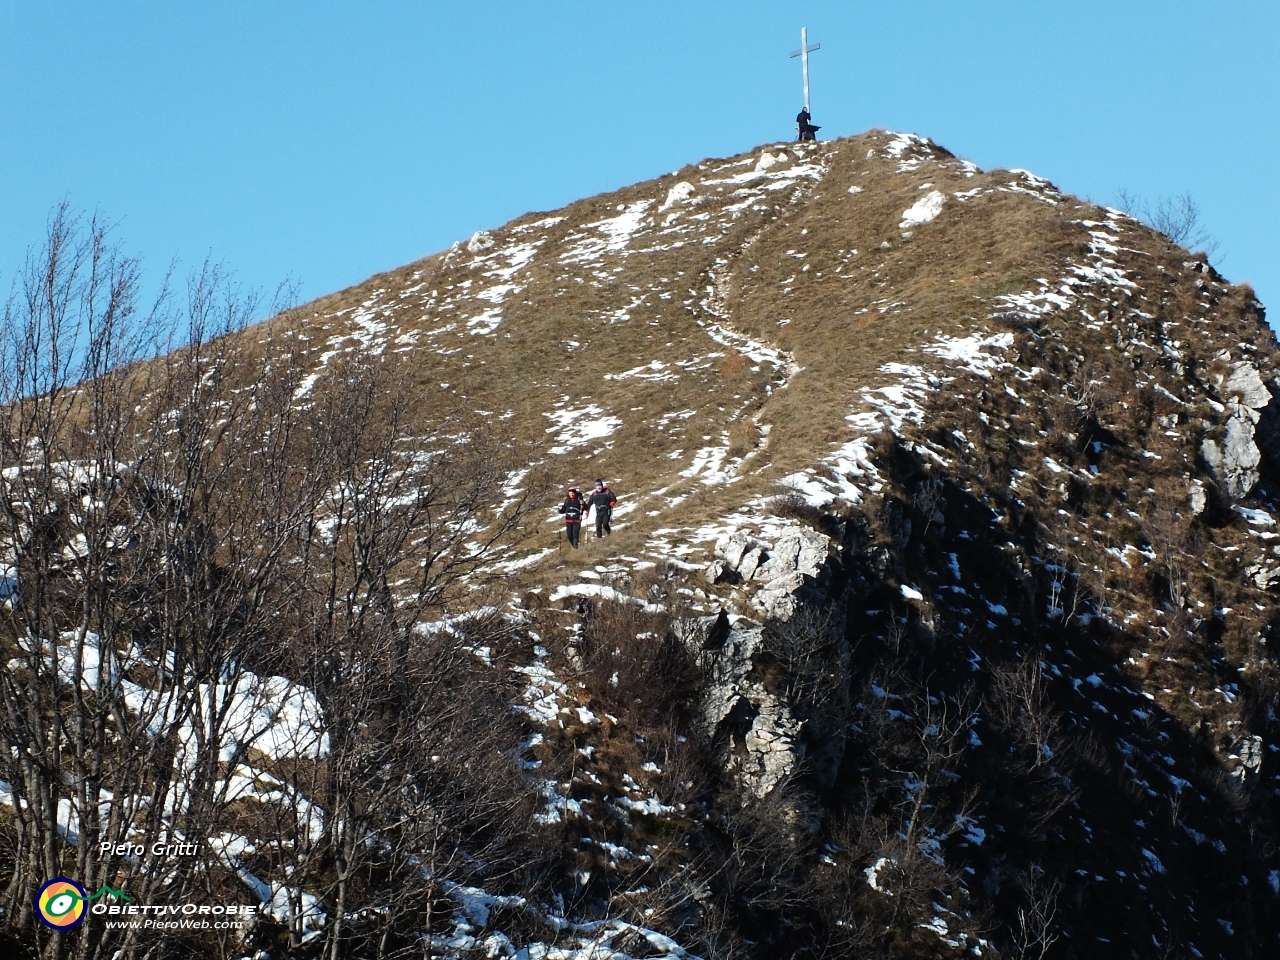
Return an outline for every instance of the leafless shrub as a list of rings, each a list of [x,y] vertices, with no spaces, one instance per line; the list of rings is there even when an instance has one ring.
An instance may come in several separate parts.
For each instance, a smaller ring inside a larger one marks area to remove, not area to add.
[[[773,515],[797,520],[820,530],[827,522],[827,518],[820,509],[811,505],[804,496],[793,490],[787,490],[769,499],[768,511]]]
[[[674,709],[692,698],[700,682],[700,673],[695,658],[672,632],[668,616],[644,611],[642,603],[623,600],[604,599],[593,602],[585,618],[577,645],[583,668],[582,678],[589,693],[611,710],[619,710],[629,715],[638,710],[661,713]]]
[[[943,495],[943,485],[940,479],[931,474],[920,483],[912,497],[912,503],[925,519],[925,524],[920,536],[923,536],[935,522],[941,522],[943,518],[942,509],[945,505],[945,499]]]
[[[1147,224],[1170,239],[1176,245],[1192,250],[1198,249],[1204,251],[1207,257],[1211,257],[1219,247],[1219,242],[1211,237],[1202,220],[1200,208],[1189,191],[1175,197],[1159,197],[1154,205],[1122,187],[1117,193],[1117,202],[1121,210]]]
[[[803,605],[788,621],[772,621],[766,624],[760,667],[770,676],[770,685],[798,715],[812,724],[815,741],[824,742],[839,726],[849,711],[849,680],[846,673],[847,647],[840,630],[840,623],[829,609]]]
[[[800,879],[804,875],[810,839],[794,828],[795,814],[791,788],[783,784],[762,799],[744,794],[732,805],[733,814],[725,817],[721,824],[728,846],[727,855],[721,869],[725,883],[732,891],[740,910],[763,914],[796,912],[804,906],[804,890]]]
[[[1070,780],[1071,758],[1061,731],[1061,715],[1054,706],[1046,688],[1042,661],[1028,655],[1019,662],[998,667],[993,673],[992,692],[987,701],[994,721],[1014,744],[1008,773],[1017,779],[1021,805],[1021,828],[1030,836],[1038,836],[1079,798],[1079,790]]]
[[[1079,611],[1084,599],[1078,561],[1071,547],[1073,537],[1070,516],[1061,514],[1046,527],[1052,532],[1042,545],[1049,557],[1041,565],[1047,588],[1046,616],[1052,621],[1056,621],[1063,630],[1069,627]]]
[[[996,721],[1013,735],[1029,754],[1029,764],[1033,769],[1046,763],[1054,756],[1060,727],[1060,715],[1051,705],[1045,686],[1042,660],[1028,656],[1013,664],[1002,666],[993,671],[993,694],[991,704]]]
[[[1194,530],[1178,513],[1166,498],[1161,498],[1143,519],[1144,534],[1157,555],[1156,571],[1151,578],[1152,598],[1157,604],[1167,604],[1168,614],[1165,624],[1169,632],[1168,651],[1175,654],[1186,649],[1191,637],[1192,619],[1189,608],[1191,593],[1190,572],[1196,551]]]
[[[1076,409],[1078,416],[1078,425],[1082,425],[1097,417],[1101,400],[1101,381],[1099,372],[1093,364],[1083,363],[1076,367],[1066,385],[1065,396]]]
[[[1014,931],[1011,955],[1016,960],[1043,960],[1059,937],[1056,924],[1058,900],[1063,886],[1057,881],[1046,882],[1042,870],[1033,865],[1023,882],[1024,903],[1017,910],[1017,927]]]

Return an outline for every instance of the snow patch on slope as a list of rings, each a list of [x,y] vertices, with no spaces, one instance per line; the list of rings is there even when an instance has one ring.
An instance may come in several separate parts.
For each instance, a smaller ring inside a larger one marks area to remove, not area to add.
[[[903,212],[900,229],[907,229],[930,222],[940,214],[945,202],[945,196],[939,191],[933,190]]]
[[[897,434],[908,424],[920,424],[924,417],[924,405],[929,396],[955,378],[917,365],[892,362],[880,366],[880,372],[895,378],[887,384],[861,389],[864,409],[847,415],[846,420],[856,435],[815,466],[783,478],[781,482],[800,493],[811,506],[822,507],[838,500],[859,504],[867,493],[882,489],[883,481],[871,460],[870,445],[875,435],[887,430]],[[1013,335],[1006,333],[988,334],[977,333],[964,337],[952,337],[940,334],[921,351],[944,361],[948,367],[969,371],[989,379],[993,371],[1007,365],[994,351],[1003,351],[1013,344]],[[935,452],[924,447],[923,453],[936,460],[943,459]]]
[[[593,403],[581,408],[561,410],[543,415],[554,423],[546,432],[555,434],[556,445],[548,451],[553,455],[561,455],[576,447],[612,435],[622,424],[622,420],[615,416],[605,414],[602,408]]]

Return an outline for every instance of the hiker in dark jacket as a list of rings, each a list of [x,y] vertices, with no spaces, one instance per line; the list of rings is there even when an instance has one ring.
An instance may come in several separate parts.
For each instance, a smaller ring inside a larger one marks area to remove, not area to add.
[[[597,479],[594,486],[594,490],[586,501],[586,507],[594,512],[597,540],[606,534],[611,534],[611,516],[612,510],[616,504],[616,496],[602,479]]]
[[[821,128],[810,123],[811,116],[807,108],[803,108],[796,118],[799,141],[816,141],[815,132]]]
[[[576,487],[569,487],[564,503],[559,508],[558,512],[565,516],[567,538],[574,549],[579,548],[579,540],[584,509],[582,496]]]

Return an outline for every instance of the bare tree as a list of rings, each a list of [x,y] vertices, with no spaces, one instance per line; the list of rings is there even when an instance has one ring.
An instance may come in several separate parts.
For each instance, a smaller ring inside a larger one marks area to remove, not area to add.
[[[1017,927],[1013,932],[1012,956],[1017,960],[1042,960],[1059,937],[1056,925],[1058,899],[1063,887],[1058,881],[1046,882],[1042,870],[1034,864],[1022,883],[1025,903],[1019,907],[1017,913]]]
[[[18,584],[0,607],[0,774],[12,793],[12,873],[3,891],[4,923],[50,958],[150,957],[173,949],[179,933],[87,923],[73,936],[50,932],[33,919],[32,896],[46,878],[72,875],[91,891],[122,888],[138,903],[242,898],[247,887],[285,924],[287,947],[316,939],[308,920],[330,910],[325,947],[335,959],[352,946],[345,918],[368,912],[375,939],[361,934],[360,956],[391,956],[421,935],[422,906],[456,875],[501,876],[514,860],[509,838],[523,836],[524,793],[508,752],[511,691],[451,634],[420,631],[429,614],[445,618],[519,529],[540,488],[503,489],[522,453],[478,424],[447,421],[428,436],[411,436],[406,392],[382,359],[355,362],[301,403],[306,365],[287,337],[253,337],[244,327],[255,311],[223,271],[209,264],[191,276],[184,303],[138,314],[138,264],[118,253],[99,222],[81,223],[62,209],[6,305],[0,360],[0,557]],[[238,933],[226,932],[201,942],[204,952],[243,953]],[[174,843],[202,844],[197,858],[173,852]],[[472,632],[507,629],[501,619],[469,625]],[[251,835],[252,856],[224,840]]]
[[[868,745],[878,754],[875,765],[884,779],[865,783],[866,803],[846,841],[874,864],[874,888],[887,896],[881,925],[885,934],[913,929],[926,915],[937,890],[956,887],[939,858],[940,843],[969,824],[976,798],[975,791],[961,787],[956,770],[962,762],[976,714],[967,697],[956,698],[907,685],[903,694],[893,693],[893,687],[905,682],[883,679],[864,693],[861,726]],[[871,812],[887,800],[893,813],[886,818]]]
[[[1049,762],[1055,755],[1058,744],[1061,721],[1059,712],[1053,708],[1045,686],[1043,663],[1038,657],[1027,656],[1014,664],[998,667],[993,674],[993,696],[991,700],[996,721],[1010,732],[1025,752],[1029,769],[1035,769]]]
[[[1215,254],[1220,243],[1211,236],[1203,222],[1200,208],[1189,191],[1175,197],[1159,197],[1154,205],[1122,187],[1117,194],[1117,203],[1122,211],[1142,221],[1167,237],[1175,244],[1191,250],[1201,249],[1208,256]]]

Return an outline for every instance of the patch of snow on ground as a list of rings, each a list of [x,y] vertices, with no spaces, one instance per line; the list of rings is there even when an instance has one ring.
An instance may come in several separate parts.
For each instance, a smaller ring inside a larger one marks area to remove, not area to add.
[[[675,812],[675,807],[664,804],[653,798],[634,799],[626,796],[621,796],[612,801],[616,806],[620,806],[632,812],[655,817],[661,816]]]
[[[909,172],[917,168],[923,161],[932,157],[933,153],[928,140],[913,134],[890,132],[891,140],[884,148],[884,155],[899,161],[897,168],[898,172]]]
[[[729,482],[731,478],[727,472],[722,469],[728,451],[727,444],[723,446],[702,447],[695,452],[693,463],[686,469],[680,472],[680,476],[688,478],[700,477],[703,484],[710,485]]]
[[[573,448],[611,435],[623,424],[620,418],[604,414],[604,410],[593,403],[583,408],[558,410],[544,415],[554,423],[546,432],[556,434],[557,445],[550,449],[549,453],[560,456]]]
[[[653,203],[651,199],[626,205],[618,215],[586,225],[583,231],[596,231],[596,235],[589,232],[575,234],[572,238],[577,240],[559,259],[565,263],[586,263],[594,261],[608,253],[625,252],[633,236],[638,233],[644,221],[645,213]]]
[[[88,631],[80,645],[74,632],[62,633],[58,645],[45,644],[50,664],[56,656],[58,678],[70,685],[79,666],[81,687],[91,692],[107,686],[117,688],[152,737],[173,737],[179,744],[192,745],[192,762],[196,743],[193,723],[221,733],[220,755],[229,761],[241,747],[256,749],[276,760],[297,757],[317,759],[328,755],[329,745],[318,700],[310,689],[280,676],[261,677],[245,669],[219,683],[190,683],[189,703],[179,703],[170,690],[156,690],[124,678],[122,667],[130,665],[156,667],[137,654],[123,656],[113,648],[104,653],[99,635]],[[112,666],[104,679],[102,663],[105,659]]]
[[[784,375],[784,379],[788,379],[800,370],[787,353],[728,329],[721,325],[713,323],[703,327],[710,338],[721,345],[734,349],[756,364],[768,363]]]
[[[556,678],[555,673],[545,664],[546,650],[541,647],[535,647],[535,662],[528,666],[520,666],[513,668],[515,672],[525,675],[529,679],[522,697],[526,703],[515,708],[517,712],[524,713],[532,719],[548,724],[558,721],[560,710],[560,697],[567,694],[568,687]]]
[[[878,892],[890,896],[894,895],[887,888],[881,885],[879,874],[886,866],[890,866],[893,862],[890,858],[884,857],[880,857],[873,866],[864,869],[864,874],[866,877],[868,885]]]
[[[655,360],[648,363],[624,372],[616,374],[606,374],[603,379],[616,381],[632,378],[654,382],[669,382],[678,380],[680,376],[669,368],[663,361]]]
[[[1247,521],[1248,524],[1256,526],[1264,526],[1268,527],[1276,525],[1275,518],[1265,511],[1261,510],[1251,509],[1236,505],[1232,508]]]
[[[327,915],[321,908],[319,897],[281,884],[272,883],[271,888],[271,897],[264,906],[265,912],[282,925],[299,933],[302,943],[307,943],[321,935],[327,922]]]
[[[1032,315],[1044,314],[1054,310],[1067,310],[1090,294],[1086,287],[1096,284],[1124,292],[1133,292],[1139,289],[1113,257],[1121,251],[1117,243],[1122,229],[1118,221],[1122,215],[1112,213],[1106,222],[1078,221],[1090,230],[1089,255],[1085,264],[1068,262],[1066,275],[1052,282],[1042,278],[1037,280],[1037,288],[1020,293],[1000,296],[996,300],[1012,309]],[[1082,309],[1082,313],[1088,321],[1093,318]]]
[[[533,260],[538,249],[546,240],[538,240],[508,244],[482,256],[477,256],[468,266],[474,270],[481,270],[481,277],[498,281],[474,294],[474,298],[494,305],[484,309],[478,314],[466,320],[466,325],[473,335],[488,335],[496,330],[502,319],[502,304],[513,295],[523,292],[524,284],[510,282]],[[494,241],[490,237],[488,244],[473,252],[488,250],[494,247]]]
[[[962,835],[969,843],[975,846],[979,846],[985,841],[986,835],[986,831],[979,827],[972,817],[965,816],[957,817],[956,826],[963,831]]]
[[[903,212],[900,224],[900,229],[908,229],[934,220],[940,213],[945,202],[945,196],[939,191],[933,190]]]
[[[582,802],[560,793],[555,783],[546,780],[542,785],[543,794],[546,800],[546,804],[543,811],[534,815],[534,821],[543,824],[549,824],[565,822],[572,818],[580,818],[584,816]]]
[[[639,605],[645,612],[658,613],[665,609],[662,605],[649,602],[642,599],[633,597],[609,586],[591,583],[585,584],[558,585],[549,597],[552,602],[572,596],[598,598]]]
[[[743,173],[724,178],[709,178],[702,181],[703,185],[740,185],[762,180],[761,190],[779,190],[791,185],[796,179],[805,178],[819,180],[824,170],[822,163],[795,164],[781,171],[771,171],[770,165]]]
[[[378,290],[358,308],[353,311],[351,317],[352,328],[347,332],[330,336],[317,362],[317,369],[302,379],[293,396],[295,402],[303,400],[311,391],[331,359],[340,353],[358,349],[375,356],[381,354],[387,345],[388,325],[379,318],[375,306],[385,290]]]
[[[861,390],[864,408],[845,417],[855,436],[808,470],[782,478],[781,483],[798,491],[811,506],[822,507],[838,499],[855,504],[860,502],[864,494],[860,482],[872,492],[882,489],[882,481],[870,459],[870,438],[886,429],[898,434],[906,424],[920,424],[924,417],[924,404],[930,395],[955,378],[912,364],[889,362],[878,370],[897,381]],[[989,334],[976,333],[960,338],[940,334],[922,348],[925,353],[986,378],[1005,363],[991,351],[1003,351],[1013,344],[1013,336],[1007,333]]]
[[[940,337],[932,343],[923,347],[925,352],[959,364],[965,368],[985,378],[989,378],[992,371],[1000,366],[1001,361],[991,354],[983,352],[985,347],[1005,350],[1012,345],[1014,338],[1010,332],[991,335],[973,334],[965,338]]]

